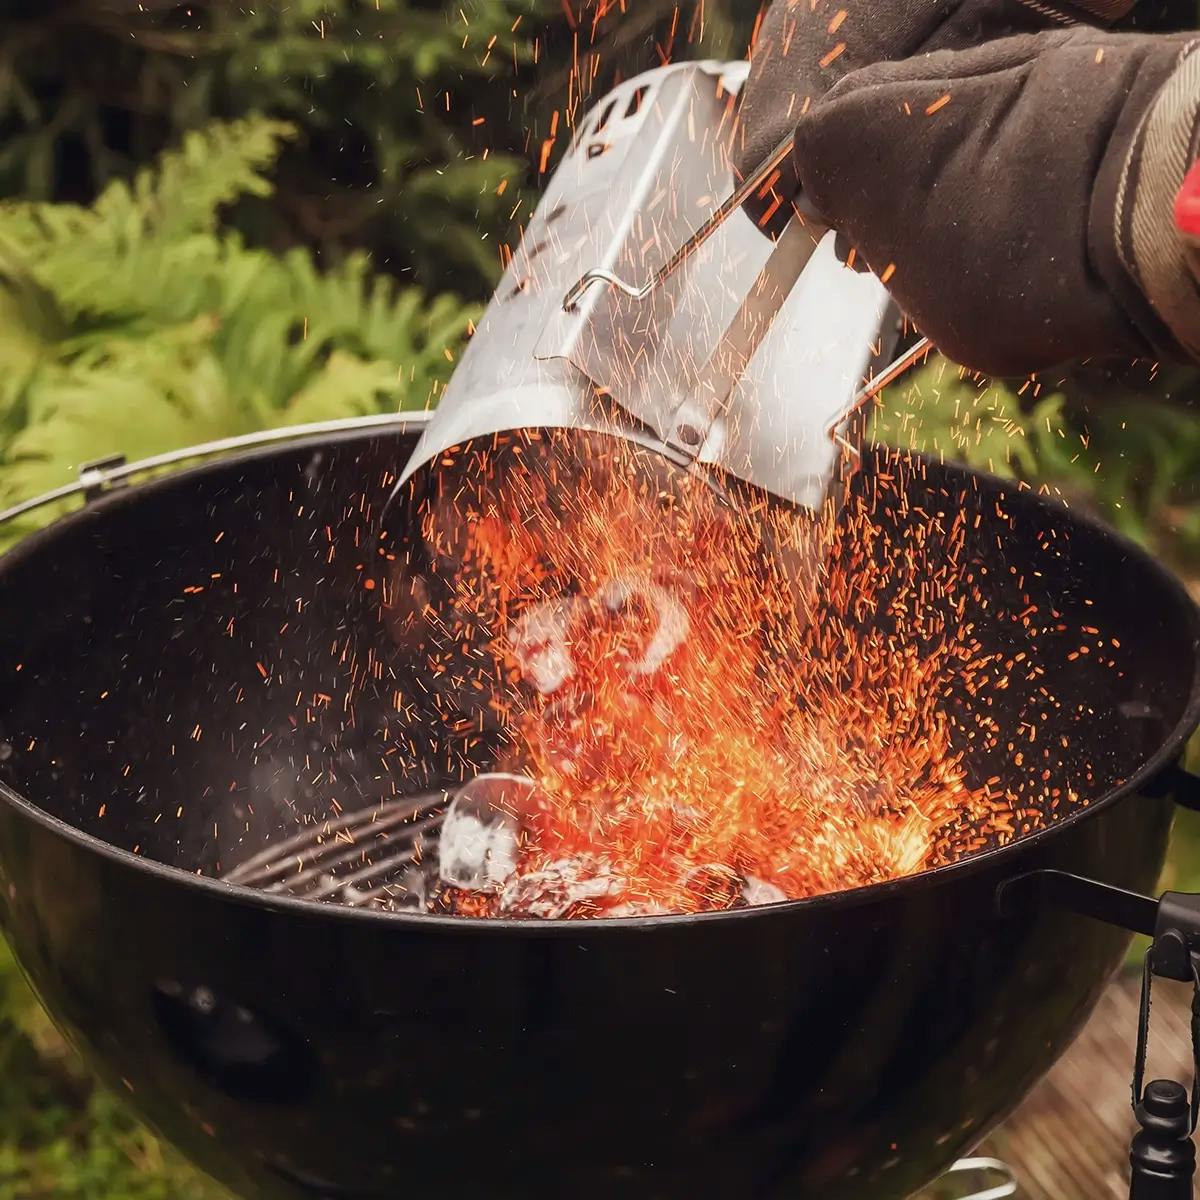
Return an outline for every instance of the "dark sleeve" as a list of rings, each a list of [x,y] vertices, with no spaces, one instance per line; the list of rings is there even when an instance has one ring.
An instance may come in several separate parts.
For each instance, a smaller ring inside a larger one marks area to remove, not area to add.
[[[1148,337],[1165,355],[1200,360],[1200,290],[1197,285],[1200,251],[1200,181],[1191,175],[1200,147],[1200,38],[1183,44],[1164,78],[1139,80],[1141,86],[1154,85],[1146,104],[1131,104],[1126,111],[1140,114],[1131,137],[1115,137],[1112,142],[1123,150],[1104,164],[1097,184],[1105,200],[1093,209],[1092,245],[1103,256],[1115,255],[1130,286],[1122,299]],[[1188,233],[1188,179],[1197,194],[1197,211],[1192,220],[1194,232]],[[1110,223],[1107,229],[1095,227],[1097,218]],[[1106,272],[1110,278],[1120,278],[1119,272]]]

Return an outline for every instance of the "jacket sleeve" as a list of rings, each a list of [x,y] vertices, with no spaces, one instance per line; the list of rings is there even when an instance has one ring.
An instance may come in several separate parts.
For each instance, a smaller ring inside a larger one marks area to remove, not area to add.
[[[1144,112],[1127,152],[1113,176],[1112,243],[1128,277],[1140,292],[1147,324],[1157,325],[1161,335],[1155,339],[1167,354],[1176,347],[1188,358],[1200,362],[1200,172],[1196,169],[1200,150],[1200,41],[1200,37],[1182,46],[1177,63]]]

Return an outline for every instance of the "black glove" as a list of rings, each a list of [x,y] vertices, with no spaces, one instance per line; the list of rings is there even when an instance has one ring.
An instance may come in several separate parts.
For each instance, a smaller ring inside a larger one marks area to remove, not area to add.
[[[764,161],[809,110],[840,80],[857,69],[880,62],[901,60],[938,49],[962,49],[993,39],[1070,22],[1065,12],[1048,4],[1031,4],[1018,0],[774,0],[756,36],[750,75],[742,92],[737,157],[738,170],[745,176]],[[767,214],[766,231],[777,235],[788,217],[774,198],[790,201],[798,191],[799,179],[793,168],[774,181],[770,196],[764,194],[748,207],[757,220]],[[1128,10],[1134,0],[1094,0],[1097,15],[1115,16]]]
[[[1007,37],[960,51],[944,50],[853,66],[798,116],[796,169],[809,203],[855,245],[917,325],[948,355],[969,366],[995,374],[1018,374],[1093,355],[1200,357],[1200,300],[1170,208],[1195,151],[1197,111],[1200,106],[1200,56],[1190,55],[1192,38],[1108,34],[1080,27]],[[752,107],[767,75],[753,77],[744,110],[748,146],[776,143],[790,121]],[[848,48],[816,72],[794,65],[802,86],[824,88],[828,73],[851,52]],[[969,10],[989,29],[1008,20],[999,1]],[[936,38],[955,40],[957,26],[943,19],[934,24]],[[966,3],[951,14],[961,23],[968,11]],[[768,128],[759,138],[753,122],[761,118]]]
[[[1094,355],[1185,357],[1185,349],[1200,349],[1200,302],[1171,213],[1176,192],[1193,157],[1200,84],[1200,62],[1185,39],[1078,31],[1012,37],[963,52],[942,52],[899,63],[881,63],[846,77],[799,123],[796,158],[809,202],[846,236],[888,286],[908,315],[950,358],[992,374],[1019,374]],[[1175,107],[1167,80],[1184,93],[1188,103]]]

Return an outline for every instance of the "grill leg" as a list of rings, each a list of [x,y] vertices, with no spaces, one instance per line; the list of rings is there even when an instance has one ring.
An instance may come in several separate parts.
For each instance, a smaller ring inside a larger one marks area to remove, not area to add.
[[[1131,1169],[1130,1200],[1192,1200],[1195,1165],[1195,1146],[1190,1136],[1191,1114],[1188,1093],[1178,1081],[1156,1080],[1148,1084],[1135,1111],[1140,1128],[1133,1140],[1130,1155]]]

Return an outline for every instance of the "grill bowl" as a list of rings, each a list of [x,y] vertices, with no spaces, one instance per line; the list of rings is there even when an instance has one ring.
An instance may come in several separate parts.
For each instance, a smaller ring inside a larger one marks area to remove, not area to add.
[[[1152,888],[1163,862],[1171,818],[1173,766],[1196,722],[1197,612],[1180,585],[1139,550],[1064,509],[997,480],[929,462],[870,457],[861,479],[900,474],[905,500],[887,520],[966,507],[983,515],[971,552],[993,567],[997,608],[1033,591],[1075,623],[1100,625],[1130,651],[1119,675],[1079,664],[1055,683],[1058,694],[1085,698],[1090,711],[1073,736],[1097,772],[1092,803],[1042,833],[909,880],[768,908],[695,916],[574,923],[485,922],[380,911],[255,890],[215,878],[338,808],[348,813],[441,788],[436,747],[416,747],[407,774],[381,762],[390,721],[417,677],[386,661],[386,642],[368,612],[372,518],[417,436],[415,427],[260,452],[112,494],[24,542],[0,563],[0,744],[0,920],[42,1001],[101,1077],[204,1169],[244,1196],[386,1198],[415,1185],[519,1197],[904,1197],[935,1176],[1005,1115],[1070,1042],[1126,949],[1124,934],[1058,911],[1001,919],[993,902],[998,884],[1032,869],[1057,868],[1140,891]],[[350,690],[358,723],[344,719]]]

